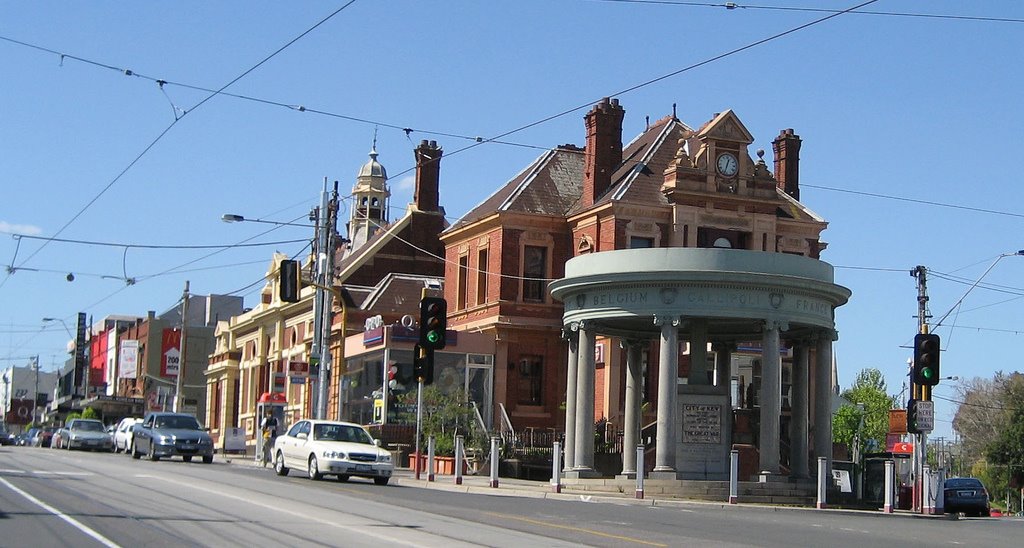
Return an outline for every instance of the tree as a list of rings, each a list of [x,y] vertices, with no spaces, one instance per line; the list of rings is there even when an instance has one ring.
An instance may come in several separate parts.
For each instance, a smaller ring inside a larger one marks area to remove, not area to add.
[[[1003,468],[1006,484],[1008,484],[1010,475],[1019,472],[1024,466],[1024,375],[1015,373],[1007,377],[1003,385],[1003,399],[1004,407],[992,414],[1001,417],[1001,428],[997,437],[986,446],[985,455],[988,461],[992,464],[999,465]]]
[[[850,403],[840,406],[833,418],[833,441],[851,446],[860,429],[861,446],[867,451],[881,451],[885,446],[885,439],[889,429],[889,411],[895,407],[895,397],[888,395],[882,372],[874,368],[866,368],[859,373],[851,387],[842,392],[841,396]],[[863,404],[863,412],[858,408],[857,404]],[[860,424],[863,417],[863,426]]]
[[[464,399],[464,394],[461,389],[451,394],[445,393],[436,386],[432,385],[423,388],[423,404],[421,432],[423,441],[430,435],[435,435],[435,450],[437,455],[454,456],[454,444],[456,435],[462,434],[467,448],[479,446],[486,435],[474,435],[476,430],[473,426],[473,410]],[[416,424],[415,406],[417,401],[416,390],[398,396],[399,400],[414,411],[399,417],[401,421]]]
[[[1004,386],[1008,377],[999,371],[992,379],[975,378],[968,380],[962,380],[955,386],[959,405],[953,420],[953,428],[959,434],[961,454],[966,469],[970,469],[974,463],[983,458],[986,447],[995,441],[1003,427],[1004,417],[994,411],[1004,408]]]
[[[100,413],[93,408],[89,407],[84,409],[81,415],[81,418],[86,419],[100,419]]]

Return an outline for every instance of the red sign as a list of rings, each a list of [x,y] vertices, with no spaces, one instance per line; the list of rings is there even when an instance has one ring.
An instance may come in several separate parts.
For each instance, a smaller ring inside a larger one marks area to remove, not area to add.
[[[292,361],[288,363],[288,376],[309,376],[309,364],[305,362],[298,362]]]
[[[898,442],[893,445],[891,453],[906,454],[913,454],[913,443],[909,442]]]
[[[180,347],[181,335],[181,331],[176,329],[165,329],[162,333],[161,358],[161,376],[168,377],[177,377],[181,360]]]

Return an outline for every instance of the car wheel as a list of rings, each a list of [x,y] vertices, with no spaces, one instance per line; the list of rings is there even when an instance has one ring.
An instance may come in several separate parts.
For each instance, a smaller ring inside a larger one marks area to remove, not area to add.
[[[311,455],[309,459],[308,466],[308,477],[312,480],[316,481],[322,479],[322,475],[318,468],[318,463],[317,459],[315,455]]]
[[[337,481],[341,482],[345,482],[349,481],[350,477],[349,475],[341,474],[340,473],[337,477]]]
[[[149,448],[149,452],[148,456],[149,460],[154,461],[158,461],[160,457],[156,455],[155,448],[155,444],[151,443]]]
[[[278,451],[275,457],[274,466],[275,471],[277,475],[282,476],[288,476],[289,470],[285,465],[283,454],[281,451]]]
[[[192,456],[190,455],[184,455],[182,458],[184,462],[188,463],[192,461]]]
[[[212,464],[213,460],[213,455],[205,455],[203,456],[202,457],[202,462],[205,464]]]
[[[140,459],[141,457],[141,452],[138,451],[137,448],[134,443],[133,443],[131,447],[131,451],[130,451],[132,459]]]
[[[388,484],[390,478],[388,477],[375,477],[373,480],[375,484],[380,486],[384,486]]]

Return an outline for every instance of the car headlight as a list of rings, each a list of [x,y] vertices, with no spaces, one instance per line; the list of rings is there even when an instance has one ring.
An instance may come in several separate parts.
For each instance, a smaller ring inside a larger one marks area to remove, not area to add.
[[[77,441],[80,439],[78,435],[73,434],[73,435],[70,436],[70,440],[73,441]]]
[[[390,463],[391,461],[391,457],[390,453],[379,453],[377,456],[377,462],[386,463]]]
[[[327,450],[323,452],[323,458],[336,459],[342,459],[342,460],[346,459],[345,453],[341,451]]]
[[[173,444],[174,442],[174,437],[172,436],[160,436],[159,439],[159,443],[164,444]]]

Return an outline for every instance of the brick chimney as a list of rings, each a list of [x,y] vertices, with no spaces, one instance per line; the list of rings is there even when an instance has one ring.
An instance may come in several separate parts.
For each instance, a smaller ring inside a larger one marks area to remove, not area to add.
[[[443,151],[435,141],[423,140],[415,150],[416,168],[415,186],[413,199],[418,210],[423,211],[435,212],[439,211],[439,180],[440,162]]]
[[[610,99],[605,97],[585,116],[586,136],[586,146],[585,167],[581,205],[585,207],[591,206],[610,187],[612,174],[622,161],[622,124],[624,112],[617,99]]]
[[[799,184],[799,155],[801,140],[792,128],[783,130],[773,142],[774,162],[774,174],[778,187],[796,200],[800,199]]]

